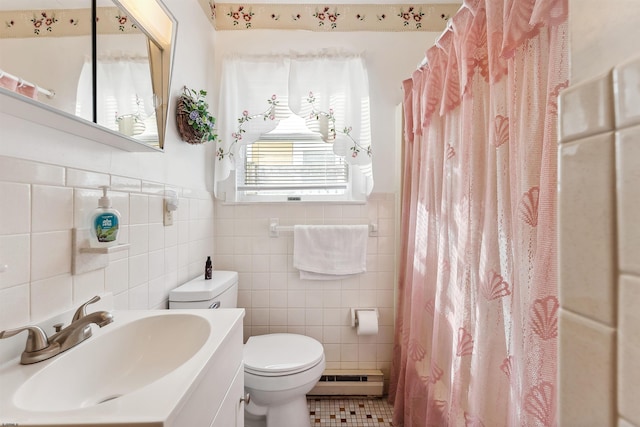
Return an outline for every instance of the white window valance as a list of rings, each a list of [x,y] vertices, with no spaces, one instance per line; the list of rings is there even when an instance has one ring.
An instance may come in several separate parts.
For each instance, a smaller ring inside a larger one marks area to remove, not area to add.
[[[373,187],[368,78],[364,60],[360,55],[323,53],[318,55],[238,56],[228,56],[223,60],[218,123],[219,138],[216,149],[215,182],[214,190],[217,196],[218,186],[231,175],[240,146],[252,143],[275,128],[279,121],[294,113],[305,119],[308,128],[321,133],[324,140],[333,144],[333,152],[341,156],[357,171],[359,191],[363,194],[369,194]]]

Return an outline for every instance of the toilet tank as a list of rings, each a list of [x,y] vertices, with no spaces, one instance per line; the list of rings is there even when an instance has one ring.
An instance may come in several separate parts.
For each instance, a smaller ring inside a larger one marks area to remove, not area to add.
[[[234,271],[213,271],[211,279],[205,281],[204,274],[172,290],[169,295],[169,309],[198,309],[221,308],[237,308],[238,280],[238,273]]]

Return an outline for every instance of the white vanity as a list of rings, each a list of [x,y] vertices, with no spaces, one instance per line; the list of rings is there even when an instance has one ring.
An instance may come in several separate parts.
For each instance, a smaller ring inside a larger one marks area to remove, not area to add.
[[[242,352],[242,323],[244,309],[220,309],[216,310],[154,310],[113,312],[114,321],[102,328],[94,328],[92,337],[53,358],[29,365],[20,365],[18,357],[0,365],[0,425],[38,426],[71,425],[120,425],[218,427],[242,427],[244,423],[244,394]],[[26,342],[26,333],[10,339]]]

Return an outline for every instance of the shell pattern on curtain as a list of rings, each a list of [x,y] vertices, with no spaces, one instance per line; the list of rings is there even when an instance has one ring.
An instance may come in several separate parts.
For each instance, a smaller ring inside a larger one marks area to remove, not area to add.
[[[394,404],[394,426],[487,426],[551,426],[556,425],[558,309],[556,267],[556,145],[557,95],[567,84],[567,0],[465,0],[463,8],[454,16],[447,32],[426,52],[427,62],[404,82],[405,138],[399,290],[393,363],[389,398]]]

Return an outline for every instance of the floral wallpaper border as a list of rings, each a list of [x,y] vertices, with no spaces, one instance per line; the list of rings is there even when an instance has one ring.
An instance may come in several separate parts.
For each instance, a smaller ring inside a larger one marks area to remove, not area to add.
[[[0,11],[0,38],[56,37],[89,35],[91,31],[91,9],[22,10]],[[97,8],[98,34],[116,34],[120,33],[127,34],[140,32],[133,22],[117,8]]]
[[[213,27],[219,30],[275,29],[323,31],[443,31],[447,20],[457,12],[459,4],[312,4],[276,4],[218,3],[211,0],[198,0]],[[50,9],[48,10],[24,10],[0,11],[0,38],[53,37],[88,35],[91,30],[91,9]],[[130,19],[117,8],[98,8],[98,32],[102,34],[135,33],[139,31]]]
[[[211,0],[199,0],[200,4],[214,27],[218,30],[279,29],[289,30],[338,31],[443,31],[446,25],[446,21],[458,11],[460,4],[326,4],[261,4],[239,3],[217,3]]]

